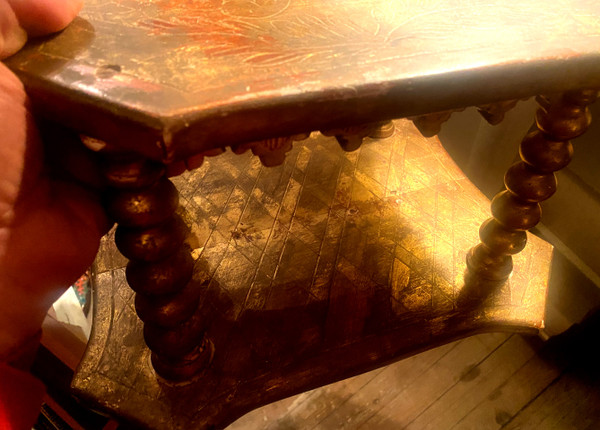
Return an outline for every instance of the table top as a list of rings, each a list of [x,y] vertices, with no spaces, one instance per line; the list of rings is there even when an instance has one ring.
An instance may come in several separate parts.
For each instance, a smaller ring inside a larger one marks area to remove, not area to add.
[[[6,61],[25,83],[38,112],[82,132],[162,160],[178,159],[212,147],[330,127],[426,113],[584,86],[600,86],[600,3],[596,0],[572,0],[513,2],[500,0],[347,0],[341,4],[325,0],[197,0],[184,2],[171,0],[87,0],[82,13],[69,28],[56,36],[31,42],[28,47]]]

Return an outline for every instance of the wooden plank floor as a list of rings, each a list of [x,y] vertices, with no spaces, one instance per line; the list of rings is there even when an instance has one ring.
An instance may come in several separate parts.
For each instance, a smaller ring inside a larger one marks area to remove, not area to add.
[[[600,328],[600,313],[596,313],[582,325],[576,325],[567,332],[544,343],[538,339],[506,334],[482,334],[439,347],[380,369],[308,392],[261,408],[246,415],[231,425],[228,430],[267,430],[394,429],[500,429],[507,430],[540,429],[600,429],[600,372],[597,368],[600,358],[596,345]]]

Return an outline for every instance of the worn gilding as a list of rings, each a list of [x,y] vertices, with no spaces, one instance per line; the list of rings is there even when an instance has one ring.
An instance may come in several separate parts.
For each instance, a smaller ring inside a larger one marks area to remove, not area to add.
[[[600,86],[600,6],[596,0],[567,0],[554,2],[551,8],[541,1],[509,2],[502,0],[347,0],[341,4],[328,0],[194,0],[87,0],[80,16],[67,30],[51,38],[34,42],[6,62],[25,82],[37,110],[86,134],[136,150],[156,159],[180,159],[222,144],[232,144],[434,112],[578,88]]]
[[[397,133],[391,138],[376,142],[369,139],[355,152],[344,152],[328,138],[314,133],[307,141],[295,144],[282,166],[266,169],[255,156],[226,154],[206,160],[203,167],[173,180],[181,192],[184,218],[192,224],[192,235],[188,240],[195,263],[193,281],[205,284],[200,300],[202,313],[210,319],[207,335],[215,347],[211,365],[192,380],[179,385],[166,382],[154,374],[143,338],[143,328],[133,309],[134,295],[125,282],[124,259],[114,247],[111,235],[105,239],[94,269],[97,306],[92,338],[73,383],[77,395],[144,427],[169,429],[220,428],[251,409],[280,398],[359,373],[438,344],[481,331],[506,330],[534,333],[542,326],[551,247],[531,234],[525,250],[514,257],[515,271],[507,283],[491,287],[477,278],[464,281],[466,251],[477,241],[478,223],[488,215],[489,203],[452,162],[436,139],[424,139],[409,121],[396,121]]]

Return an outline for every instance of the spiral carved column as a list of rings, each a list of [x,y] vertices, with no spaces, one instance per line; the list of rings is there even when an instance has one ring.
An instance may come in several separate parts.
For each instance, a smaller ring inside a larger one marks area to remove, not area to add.
[[[157,373],[166,379],[179,381],[189,379],[209,364],[213,350],[212,343],[204,337],[205,321],[199,309],[200,288],[192,279],[194,261],[185,242],[188,230],[180,216],[176,213],[179,202],[178,190],[165,176],[165,167],[161,164],[129,156],[113,155],[108,158],[103,172],[110,190],[105,204],[109,214],[118,224],[115,236],[115,242],[120,252],[131,261],[127,264],[126,275],[130,287],[136,292],[135,303],[136,312],[144,324],[144,338],[152,353],[152,364]]]
[[[537,102],[540,106],[536,113],[537,130],[527,135],[521,143],[520,148],[521,161],[510,167],[505,176],[506,190],[495,196],[491,204],[493,218],[486,220],[480,228],[481,243],[469,251],[467,258],[468,272],[484,279],[501,282],[507,279],[512,270],[512,255],[522,251],[527,241],[526,232],[537,224],[541,217],[541,208],[539,203],[549,198],[556,190],[556,180],[554,172],[564,168],[571,160],[573,149],[570,139],[576,138],[586,131],[591,121],[588,105],[594,102],[597,96],[597,90],[581,90],[568,92],[563,95],[551,98],[539,97]]]

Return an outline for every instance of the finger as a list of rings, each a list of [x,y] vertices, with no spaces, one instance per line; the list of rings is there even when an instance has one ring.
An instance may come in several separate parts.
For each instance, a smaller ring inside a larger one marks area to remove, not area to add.
[[[13,224],[9,238],[5,245],[5,252],[0,254],[0,266],[3,270],[2,274],[19,280],[19,284],[31,291],[33,297],[42,298],[44,294],[53,295],[57,288],[68,284],[76,279],[92,262],[97,251],[100,239],[108,227],[106,218],[98,196],[74,184],[60,181],[48,181],[43,183],[29,194],[16,209],[18,221]],[[45,305],[49,305],[54,297],[47,297]]]
[[[84,242],[90,241],[94,243],[101,237],[108,232],[114,223],[110,221],[102,205],[102,198],[100,194],[76,183],[70,181],[52,180],[53,192],[56,199],[60,201],[63,208],[78,218],[77,223],[87,226],[86,231],[90,234],[90,238],[85,240]]]
[[[78,183],[94,190],[101,190],[104,184],[100,167],[101,161],[99,155],[95,153],[83,145],[77,134],[67,129],[54,124],[49,124],[45,123],[40,126],[41,137],[44,144],[45,159],[47,172],[52,178],[66,180]]]
[[[83,0],[0,0],[1,1],[8,1],[18,19],[21,26],[30,36],[38,36],[48,34],[59,31],[66,27],[78,14],[83,4]]]
[[[40,140],[32,118],[26,107],[27,99],[25,91],[20,81],[4,65],[0,64],[0,171],[1,175],[0,186],[0,224],[9,222],[12,217],[12,209],[21,194],[26,194],[34,186],[42,169]]]

